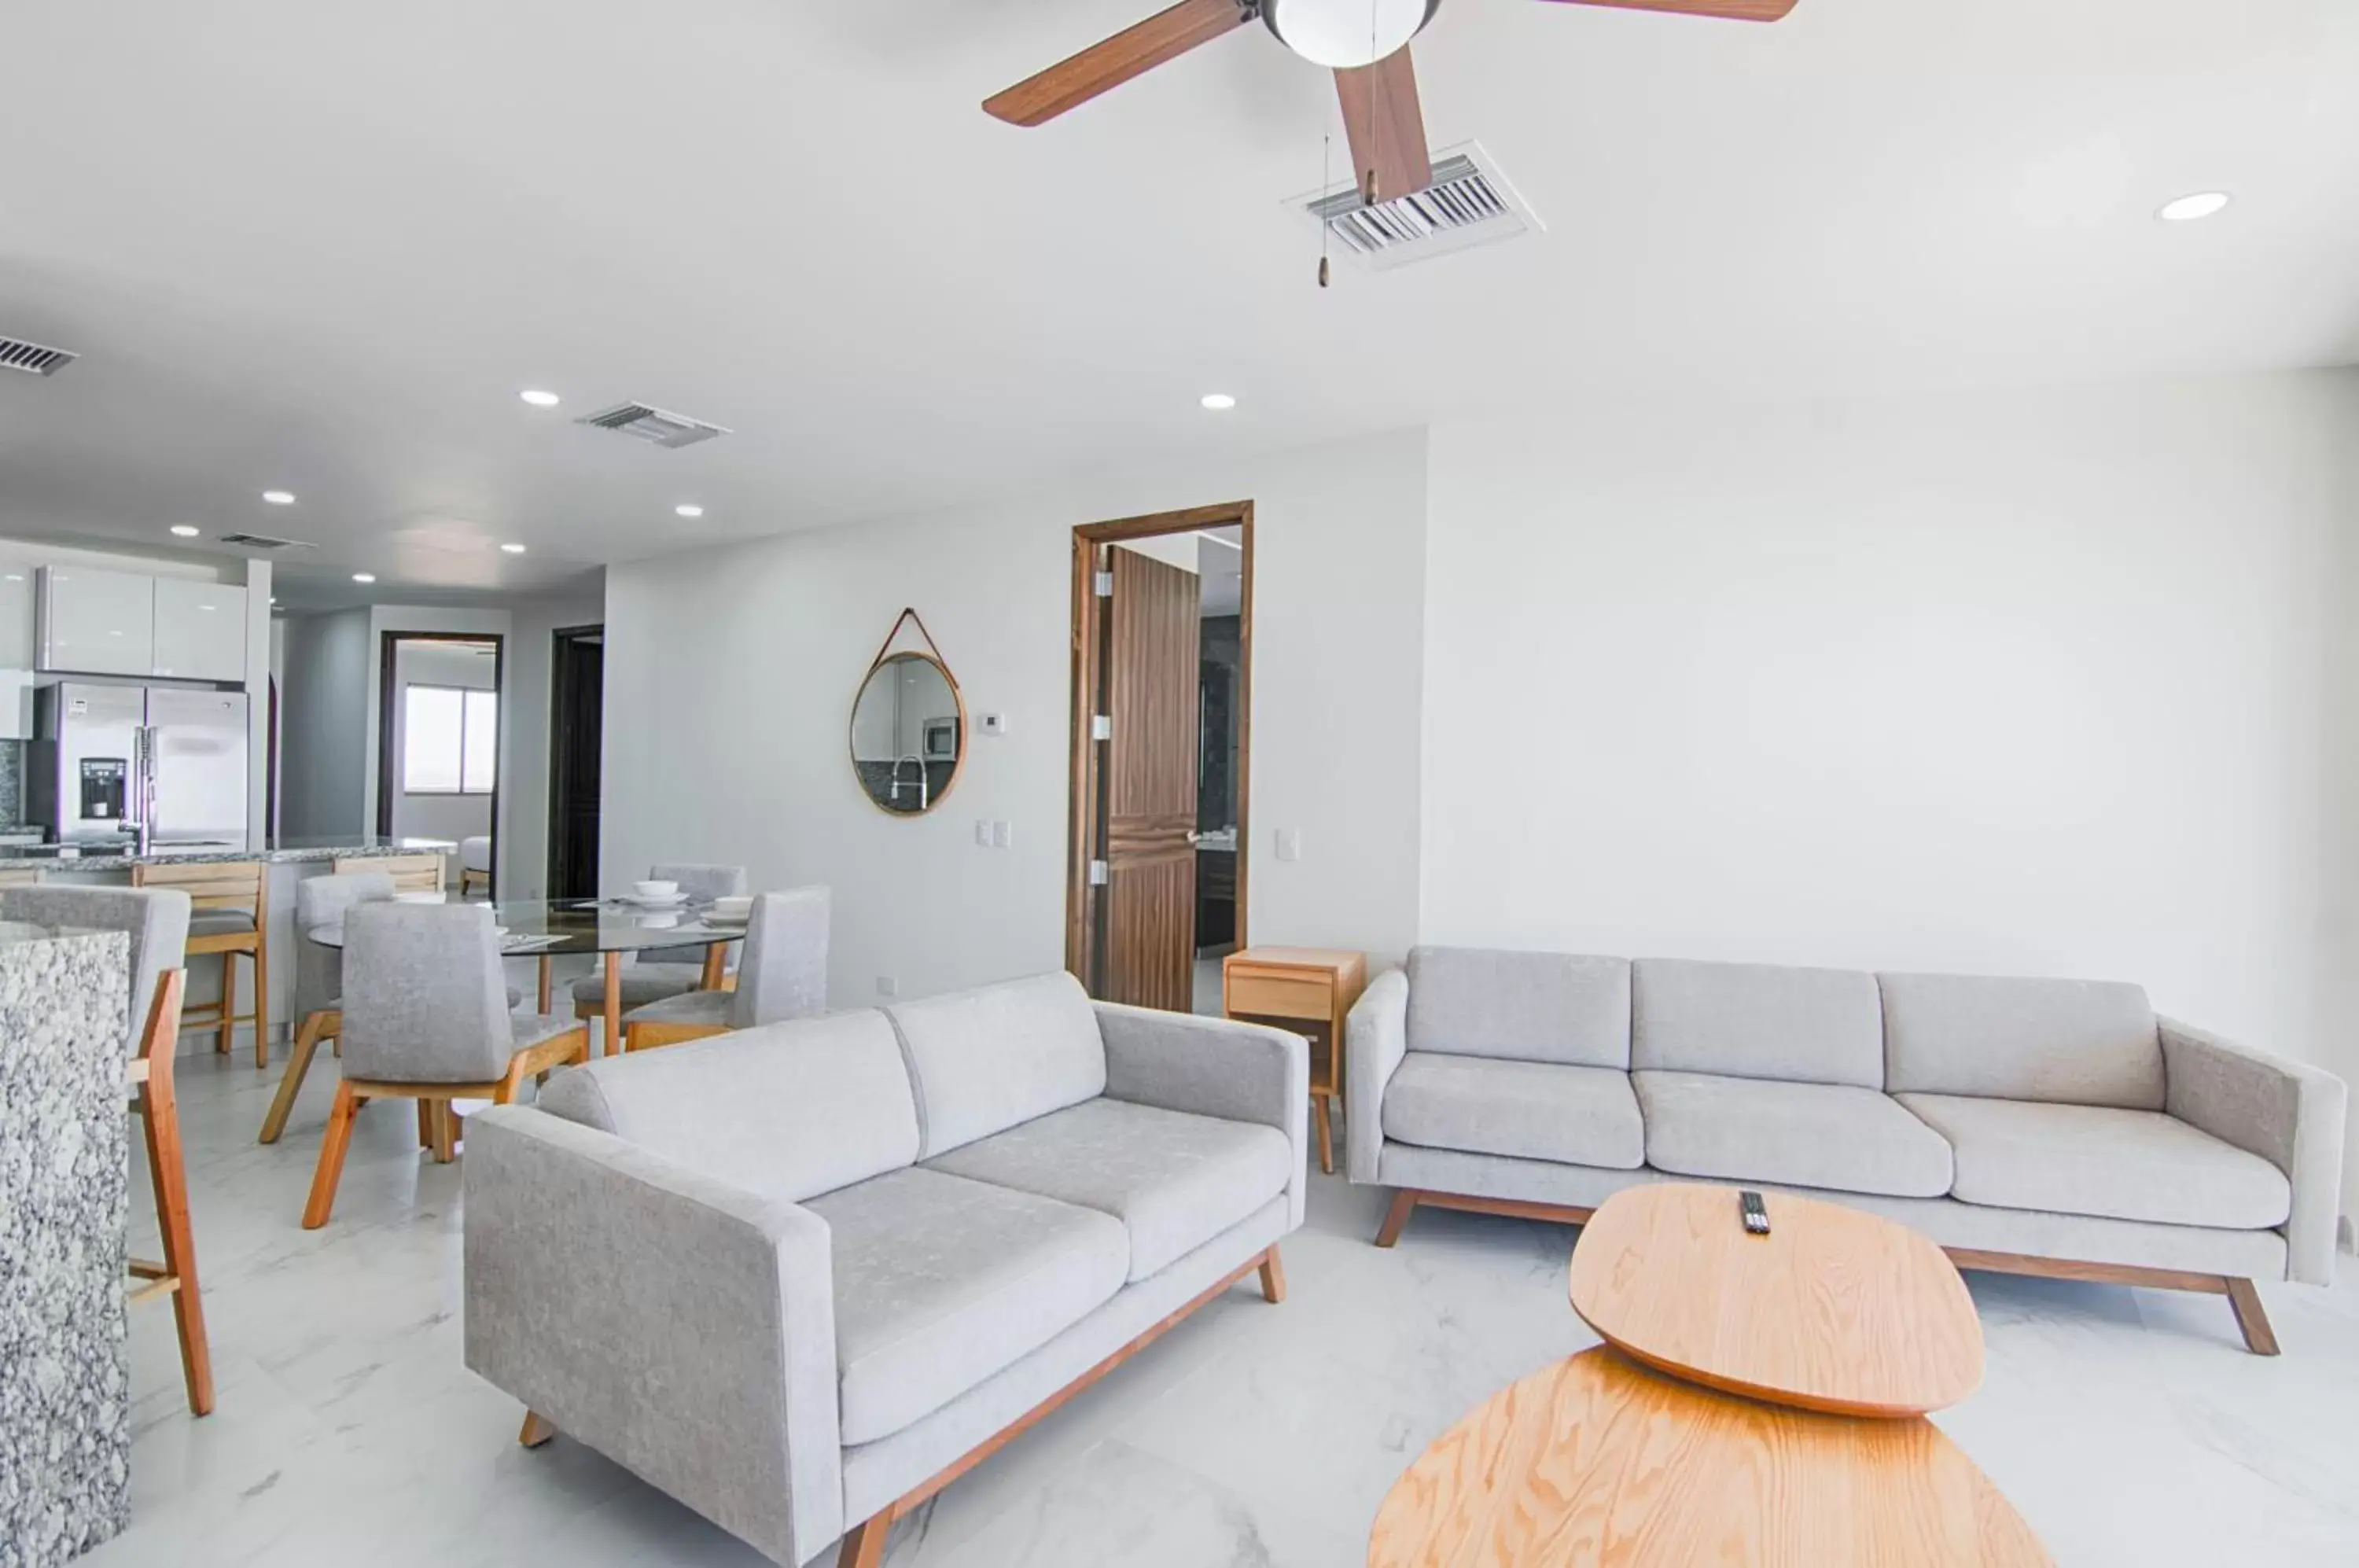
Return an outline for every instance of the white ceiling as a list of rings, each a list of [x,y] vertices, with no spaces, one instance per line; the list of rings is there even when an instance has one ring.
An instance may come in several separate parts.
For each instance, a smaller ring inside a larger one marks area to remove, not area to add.
[[[384,599],[439,589],[545,587],[597,561],[939,505],[1110,460],[1285,445],[1503,404],[1688,387],[1740,396],[2349,362],[2359,353],[2359,14],[2350,0],[1810,0],[1772,27],[1506,0],[1451,0],[1418,49],[1430,140],[1481,139],[1550,226],[1546,236],[1317,290],[1315,232],[1279,203],[1318,185],[1336,113],[1326,76],[1248,28],[1037,131],[989,121],[983,96],[1150,11],[1156,0],[419,0],[365,8],[295,0],[11,5],[0,116],[0,330],[85,354],[55,380],[0,376],[0,531],[162,541],[175,521],[316,539],[315,585],[373,568]],[[571,425],[570,416],[638,397],[735,428],[724,441],[669,452]],[[2237,194],[2227,215],[2191,226],[2153,221],[2165,198],[2213,186]],[[566,395],[554,412],[519,403],[526,386]],[[1225,416],[1196,407],[1215,387],[1242,400]]]

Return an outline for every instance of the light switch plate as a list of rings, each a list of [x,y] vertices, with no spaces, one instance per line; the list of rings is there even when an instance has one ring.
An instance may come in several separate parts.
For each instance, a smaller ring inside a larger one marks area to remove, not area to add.
[[[978,846],[988,848],[993,845],[993,830],[991,821],[984,819],[976,819],[974,825],[974,839]]]
[[[1281,828],[1277,831],[1277,858],[1282,862],[1296,862],[1301,858],[1301,831],[1296,828]]]
[[[876,992],[880,996],[891,997],[897,995],[897,981],[896,977],[887,975],[878,975],[875,981]]]
[[[1010,822],[1004,820],[997,820],[991,824],[992,839],[995,847],[1005,849],[1011,846],[1012,839],[1012,829]]]

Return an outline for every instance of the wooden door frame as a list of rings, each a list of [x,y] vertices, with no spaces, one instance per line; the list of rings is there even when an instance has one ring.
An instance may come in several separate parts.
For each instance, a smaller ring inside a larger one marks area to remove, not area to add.
[[[569,869],[564,845],[568,832],[562,790],[574,765],[572,737],[566,723],[568,691],[560,669],[579,670],[566,662],[579,657],[570,646],[586,641],[592,634],[600,634],[603,642],[603,625],[598,624],[553,628],[551,635],[549,700],[549,753],[548,760],[548,813],[543,887],[555,889],[562,869]],[[595,877],[589,896],[596,896]],[[601,733],[603,742],[603,694]]]
[[[1069,855],[1065,933],[1066,968],[1091,985],[1089,935],[1097,895],[1087,878],[1099,769],[1097,750],[1090,736],[1090,719],[1099,710],[1103,673],[1100,645],[1095,636],[1094,576],[1097,548],[1147,538],[1229,527],[1239,528],[1242,549],[1240,595],[1235,944],[1240,951],[1249,944],[1248,907],[1255,569],[1254,501],[1245,500],[1078,526],[1073,529],[1071,629],[1071,733],[1069,747]]]
[[[390,840],[398,758],[393,756],[397,681],[397,657],[399,644],[406,641],[494,645],[494,691],[497,695],[495,779],[489,797],[493,865],[491,890],[496,898],[501,824],[501,793],[505,779],[505,754],[509,715],[505,680],[505,633],[408,631],[389,628],[382,630],[379,649],[380,718],[377,739],[376,837]]]

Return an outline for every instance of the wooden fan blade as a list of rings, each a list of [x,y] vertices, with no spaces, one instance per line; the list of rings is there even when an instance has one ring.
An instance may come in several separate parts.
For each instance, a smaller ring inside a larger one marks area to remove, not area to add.
[[[986,100],[982,107],[995,118],[1027,127],[1040,125],[1165,62],[1228,33],[1251,18],[1241,0],[1182,0],[1177,5]]]
[[[1392,200],[1428,188],[1433,178],[1410,49],[1406,47],[1369,67],[1336,70],[1335,75],[1356,180],[1364,200],[1372,202]]]
[[[1799,0],[1551,0],[1551,3],[1585,5],[1683,14],[1727,19],[1773,23],[1785,17],[1794,7]]]

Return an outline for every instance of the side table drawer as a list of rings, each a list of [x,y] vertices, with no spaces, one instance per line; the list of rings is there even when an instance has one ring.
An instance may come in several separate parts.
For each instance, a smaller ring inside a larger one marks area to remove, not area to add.
[[[1328,1020],[1332,1018],[1333,990],[1331,981],[1293,973],[1261,970],[1240,966],[1226,971],[1224,1009],[1232,1014],[1249,1014],[1266,1017]]]

